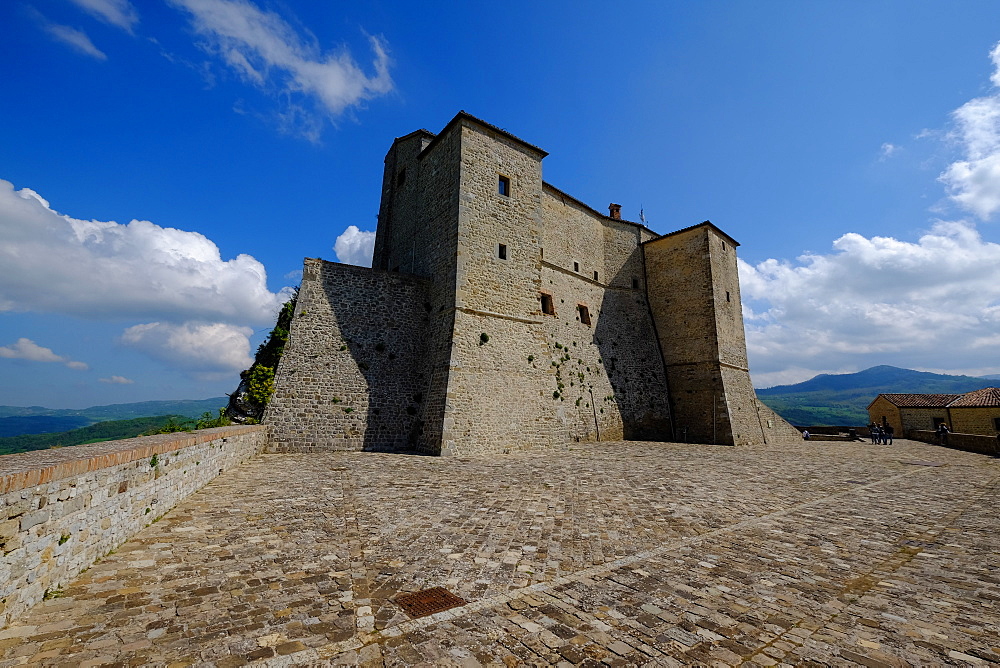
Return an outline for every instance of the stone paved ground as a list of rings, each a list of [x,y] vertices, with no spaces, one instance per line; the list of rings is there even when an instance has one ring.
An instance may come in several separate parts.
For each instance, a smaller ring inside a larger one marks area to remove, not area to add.
[[[267,455],[222,476],[92,568],[16,625],[0,632],[0,665],[271,665],[762,665],[984,665],[1000,662],[1000,537],[998,515],[999,460],[903,440],[890,447],[815,441],[776,449],[634,443],[575,445],[557,454],[512,455],[489,458],[435,458],[387,454]],[[470,604],[412,621],[393,600],[397,594],[442,585]]]

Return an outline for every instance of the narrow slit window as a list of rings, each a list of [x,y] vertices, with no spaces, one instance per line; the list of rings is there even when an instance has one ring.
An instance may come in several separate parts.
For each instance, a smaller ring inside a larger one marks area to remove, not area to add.
[[[728,290],[726,293],[726,301],[729,302],[731,301],[730,293]]]
[[[634,289],[638,289],[639,287],[639,279],[635,278],[632,278],[632,288]]]
[[[510,196],[510,179],[500,174],[498,182],[498,193],[503,196],[508,197]]]
[[[588,306],[582,305],[578,305],[579,314],[581,323],[587,325],[591,325],[591,319]]]
[[[598,271],[595,270],[593,273],[593,277],[595,281],[598,281],[599,279],[599,275]]]
[[[554,304],[553,299],[551,295],[545,293],[541,293],[540,297],[541,303],[541,309],[543,313],[550,315],[554,315]]]
[[[498,244],[498,258],[502,260],[507,260],[507,246],[504,244]]]
[[[396,183],[397,186],[401,186],[405,183],[406,177],[406,168],[400,170],[397,174]]]
[[[573,271],[575,272],[579,272],[579,264],[578,262],[574,262],[573,265]]]

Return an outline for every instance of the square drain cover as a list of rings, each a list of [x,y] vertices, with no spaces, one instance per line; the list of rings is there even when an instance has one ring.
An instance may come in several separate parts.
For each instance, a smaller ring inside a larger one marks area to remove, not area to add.
[[[464,605],[468,602],[441,587],[435,587],[429,589],[397,596],[393,601],[398,605],[412,618],[417,618],[426,616]]]

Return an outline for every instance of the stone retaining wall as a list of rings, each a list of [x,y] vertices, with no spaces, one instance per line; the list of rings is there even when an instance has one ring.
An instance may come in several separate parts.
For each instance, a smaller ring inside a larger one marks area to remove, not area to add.
[[[975,434],[955,433],[948,433],[946,447],[996,456],[1000,455],[1000,438]],[[910,430],[907,434],[907,438],[931,444],[941,445],[936,431],[926,430]]]
[[[0,456],[0,550],[4,554],[0,569],[0,627],[8,625],[32,605],[57,594],[60,587],[224,471],[264,451],[268,436],[265,426],[235,426],[172,434],[167,434]]]

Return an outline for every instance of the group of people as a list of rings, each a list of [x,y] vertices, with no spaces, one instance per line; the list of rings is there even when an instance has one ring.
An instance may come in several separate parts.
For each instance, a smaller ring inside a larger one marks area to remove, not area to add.
[[[894,429],[892,425],[887,423],[880,425],[874,422],[869,425],[871,444],[877,444],[892,445],[893,439]]]

